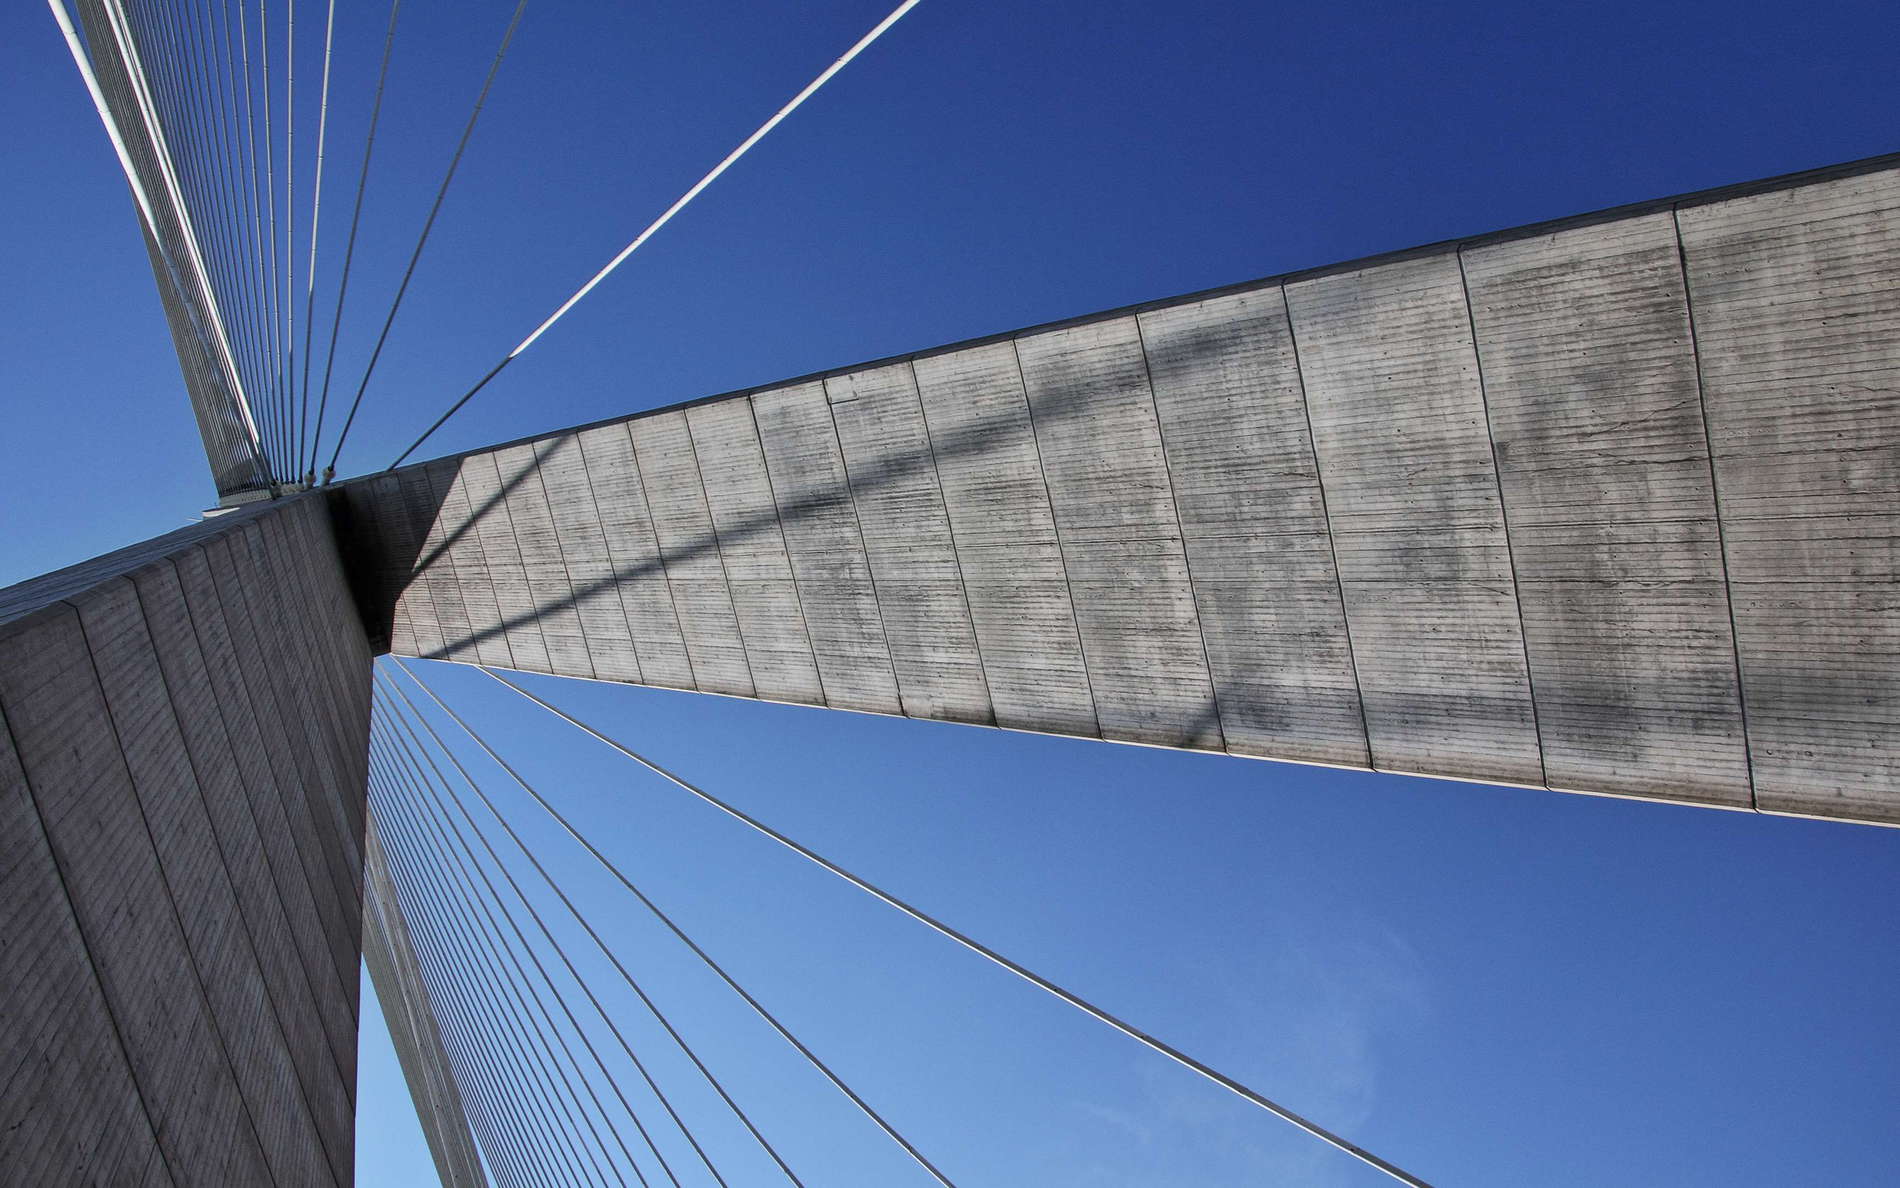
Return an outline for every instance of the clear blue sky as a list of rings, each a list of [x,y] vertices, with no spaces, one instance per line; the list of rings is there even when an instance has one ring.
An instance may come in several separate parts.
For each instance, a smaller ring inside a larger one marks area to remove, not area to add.
[[[538,679],[534,687],[948,920],[1441,1185],[1884,1185],[1900,1163],[1899,832],[1288,766]],[[1020,325],[1417,243],[1895,150],[1900,10],[1888,3],[1352,4],[1278,6],[929,0],[657,239],[432,442],[434,454]],[[1373,1185],[1383,1180],[807,869],[465,670],[426,665],[429,678],[584,822],[760,994],[964,1185]],[[882,0],[797,5],[531,4],[340,469],[379,468],[654,214],[884,12]],[[0,297],[0,584],[178,526],[214,500],[124,183],[49,17],[25,3],[0,12],[0,217],[9,229]],[[544,828],[539,843],[814,1185],[926,1183]],[[512,4],[406,3],[339,370],[352,383]],[[323,236],[339,244],[386,9],[344,0]],[[373,1025],[364,1042],[359,1183],[377,1188],[427,1177],[405,1091]]]

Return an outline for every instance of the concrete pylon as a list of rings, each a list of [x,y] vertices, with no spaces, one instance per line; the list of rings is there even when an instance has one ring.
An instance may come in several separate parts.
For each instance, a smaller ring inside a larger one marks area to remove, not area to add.
[[[877,362],[474,452],[238,511],[0,593],[0,1077],[0,1164],[10,1182],[100,1184],[351,1183],[358,964],[364,944],[445,1181],[480,1184],[481,1169],[366,807],[371,655],[378,652],[1135,743],[1890,824],[1900,809],[1900,158],[1888,158],[1281,277]]]
[[[1892,157],[1443,244],[1043,326],[537,437],[355,481],[334,493],[364,621],[396,653],[582,677],[1197,750],[1867,822],[1900,823],[1900,551],[1900,159]]]
[[[0,592],[0,998],[0,1180],[21,1185],[351,1184],[371,648],[350,603],[322,500],[311,495],[225,516]]]

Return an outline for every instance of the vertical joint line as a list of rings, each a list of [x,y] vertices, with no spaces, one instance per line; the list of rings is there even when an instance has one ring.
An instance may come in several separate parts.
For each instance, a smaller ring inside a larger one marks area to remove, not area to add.
[[[527,622],[518,625],[525,630],[529,625],[540,639],[542,652],[549,656],[549,670],[553,668],[552,655],[547,645],[546,632],[542,624],[541,608],[535,605],[535,597],[528,579],[528,565],[508,504],[511,493],[519,488],[520,480],[512,486],[501,476],[499,454],[493,450],[471,457],[486,457],[495,470],[497,486],[496,494],[482,514],[486,516],[496,511],[505,519],[520,571],[522,587],[532,611]],[[504,616],[501,621],[504,636],[517,628]],[[492,582],[494,571],[491,565],[490,572]],[[474,534],[479,538],[479,530]]]
[[[1192,571],[1192,563],[1166,443],[1166,436],[1155,391],[1150,361],[1140,317],[1138,312],[1132,316],[1137,334],[1137,345],[1142,357],[1143,374],[1160,445],[1164,476],[1167,482],[1190,595],[1190,603],[1194,613],[1197,636],[1200,642],[1216,726],[1220,733],[1222,752],[1228,751],[1226,726],[1220,704],[1218,685],[1206,639],[1198,594]]]
[[[599,679],[594,665],[592,649],[587,644],[587,631],[585,618],[580,614],[580,599],[558,523],[554,517],[554,503],[548,491],[543,466],[544,456],[550,456],[558,446],[558,441],[550,444],[547,455],[543,455],[532,443],[529,447],[535,473],[534,478],[541,491],[544,504],[548,508],[549,526],[569,593],[569,604],[573,611],[588,665],[590,679]],[[579,453],[579,444],[576,438],[575,449]]]
[[[1683,241],[1678,204],[1670,207],[1680,279],[1683,287],[1684,309],[1688,331],[1710,479],[1711,507],[1718,539],[1718,556],[1721,563],[1725,605],[1731,634],[1731,649],[1736,682],[1736,695],[1745,771],[1749,786],[1751,810],[1760,812],[1754,769],[1748,718],[1746,688],[1734,603],[1715,455],[1706,397],[1706,391],[1685,245]]]
[[[457,535],[444,534],[455,538],[449,549],[451,572],[455,573],[458,587],[464,590],[464,611],[467,618],[468,599],[461,575],[469,560],[466,555],[469,547],[480,553],[478,567],[487,579],[485,585],[489,603],[495,607],[496,625],[491,635],[509,654],[509,669],[517,668],[512,645],[509,640],[507,622],[501,611],[495,589],[495,570],[489,562],[478,526],[479,519],[474,502],[469,496],[467,482],[462,476],[462,462],[466,458],[454,461],[454,474],[447,478],[441,494],[439,506],[447,506],[450,497],[459,487],[467,513]],[[480,654],[480,634],[470,620],[471,648],[479,660]],[[454,553],[459,547],[464,553],[464,562],[457,564]],[[429,476],[428,464],[424,464],[424,475]]]
[[[1012,336],[1009,340],[1026,417],[1036,455],[1038,474],[1045,491],[1045,500],[1050,512],[1052,531],[1056,539],[1057,555],[1063,572],[1065,588],[1080,658],[1091,703],[1091,712],[1096,722],[1096,737],[1104,738],[1099,705],[1093,687],[1091,666],[1081,630],[1080,614],[1077,609],[1057,512],[1043,463],[1032,404],[1027,392],[1027,378],[1021,361],[1018,337]]]
[[[74,903],[65,867],[51,841],[32,777],[26,771],[25,758],[5,713],[4,706],[0,706],[0,730],[6,733],[8,742],[19,766],[36,827],[59,885],[62,899],[81,947],[102,1009],[110,1026],[130,1084],[151,1135],[153,1153],[157,1155],[168,1179],[176,1185],[177,1181],[159,1138],[160,1130],[136,1072],[118,1015],[104,987],[92,944]]]
[[[885,655],[900,713],[905,713],[902,683],[896,668],[894,654],[883,614],[876,576],[849,472],[849,463],[845,455],[827,380],[819,380],[819,390],[833,434],[832,443],[836,446],[839,469],[843,476],[845,500],[849,506],[860,543],[860,549],[871,590],[871,598],[878,625],[880,637],[884,643]]]
[[[1347,647],[1348,659],[1361,720],[1368,770],[1379,770],[1370,729],[1364,687],[1360,677],[1351,627],[1351,617],[1343,593],[1343,573],[1340,566],[1321,463],[1317,455],[1317,443],[1295,325],[1285,284],[1277,285],[1282,304],[1308,438],[1309,455],[1313,462],[1315,482],[1324,523],[1340,609],[1342,630]]]
[[[806,640],[821,698],[828,708],[831,704],[821,665],[816,654],[810,620],[803,605],[802,588],[783,528],[783,519],[764,449],[762,432],[759,427],[752,393],[739,398],[744,401],[759,449],[761,470],[766,480],[768,497],[772,504],[775,525],[792,583],[795,603]]]
[[[208,689],[218,722],[233,756],[233,774],[245,791],[242,801],[246,816],[257,839],[260,865],[269,873],[269,887],[276,899],[279,911],[288,927],[291,908],[285,902],[281,886],[292,878],[288,872],[280,873],[263,839],[263,827],[257,819],[257,811],[241,768],[235,761],[239,746],[238,733],[232,728],[223,697],[213,683]],[[193,609],[174,555],[165,559],[179,584],[181,596],[180,600],[193,641],[203,663],[209,668],[209,653],[204,644],[204,634]],[[318,988],[311,980],[309,968],[293,945],[293,959],[313,1003],[319,1000]],[[330,1055],[341,1084],[347,1085],[351,1083],[325,1029],[325,1049]],[[209,561],[202,548],[197,548],[204,561],[207,580],[211,577]],[[271,777],[274,791],[275,779],[267,763],[263,771]],[[312,921],[317,921],[313,906]]]
[[[728,605],[733,614],[734,628],[747,669],[747,681],[753,686],[753,697],[759,696],[758,684],[746,641],[743,622],[739,614],[732,583],[726,565],[715,517],[712,510],[705,478],[698,456],[690,418],[687,412],[682,411],[680,415],[707,518],[708,529],[712,537],[713,551],[719,562]]]
[[[630,651],[638,679],[644,685],[648,684],[632,620],[627,613],[620,591],[620,581],[604,519],[599,510],[598,500],[581,435],[577,432],[572,435],[573,447],[579,461],[581,481],[587,493],[588,505],[592,510],[595,524],[601,532],[601,544],[609,580],[607,590],[611,591],[614,603],[626,628]],[[633,449],[630,436],[628,442],[630,456]],[[557,541],[561,538],[557,523]],[[550,514],[552,514],[552,499],[550,495]],[[562,551],[565,558],[565,544]]]
[[[1530,703],[1533,729],[1537,744],[1541,782],[1546,789],[1550,787],[1533,674],[1524,619],[1508,513],[1489,408],[1488,393],[1461,244],[1454,252],[1458,269],[1481,404],[1485,420],[1488,447],[1493,465],[1494,484],[1498,496],[1501,527],[1504,535],[1513,598],[1519,629],[1521,653],[1524,659],[1527,693]]]
[[[122,735],[105,688],[92,641],[79,608],[66,599],[59,602],[73,614],[108,727],[112,733],[118,764],[125,771],[126,788],[144,831],[186,961],[190,968],[206,1024],[224,1061],[232,1090],[238,1098],[260,1162],[272,1184],[277,1184],[277,1177],[253,1113],[252,1104],[237,1077],[236,1068],[216,1013],[210,1005],[204,974],[184,923],[181,909],[134,776],[130,768]],[[122,578],[133,591],[136,600],[136,589],[128,578]]]
[[[173,719],[192,779],[193,789],[207,825],[209,837],[237,913],[238,930],[257,970],[271,1018],[284,1052],[292,1052],[288,1029],[256,943],[231,866],[223,838],[218,833],[206,794],[198,757],[193,754],[184,733],[183,717],[178,708],[171,680],[159,655],[157,637],[153,631],[151,615],[136,582],[128,574],[126,578],[152,648],[154,667],[165,694],[166,709]],[[334,1179],[341,1183],[343,1179],[335,1164],[301,1075],[292,1075],[292,1079],[310,1125],[313,1144],[321,1153]],[[176,576],[176,570],[169,558],[161,558],[162,563]],[[187,626],[191,626],[189,608],[185,606]],[[182,586],[180,582],[180,604],[183,605]]]
[[[622,426],[627,438],[633,473],[640,495],[641,504],[654,544],[654,556],[663,587],[666,591],[688,670],[688,677],[696,691],[701,688],[679,608],[657,523],[652,511],[650,497],[638,456],[638,447],[633,435],[631,422],[625,422]],[[624,598],[621,605],[625,614]],[[618,596],[618,580],[615,590]]]
[[[934,437],[929,426],[927,409],[922,399],[920,382],[917,376],[914,355],[905,360],[911,379],[912,394],[916,401],[940,506],[943,511],[945,532],[949,540],[971,635],[972,644],[990,708],[990,724],[1000,726],[994,693],[982,647],[980,635],[974,623],[974,610],[957,542],[957,536],[947,494],[944,489],[939,462],[934,447]]]

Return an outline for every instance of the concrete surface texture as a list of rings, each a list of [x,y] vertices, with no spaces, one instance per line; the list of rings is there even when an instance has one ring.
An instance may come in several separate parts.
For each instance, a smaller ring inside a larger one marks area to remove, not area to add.
[[[0,1181],[23,1185],[349,1185],[352,1179],[370,647],[351,605],[322,499],[311,495],[232,514],[0,592],[0,1020]]]
[[[1900,163],[1891,158],[1417,250],[1032,329],[544,436],[356,481],[332,492],[365,622],[397,654],[1137,743],[1864,821],[1900,823],[1900,617],[1893,615],[1900,509]]]

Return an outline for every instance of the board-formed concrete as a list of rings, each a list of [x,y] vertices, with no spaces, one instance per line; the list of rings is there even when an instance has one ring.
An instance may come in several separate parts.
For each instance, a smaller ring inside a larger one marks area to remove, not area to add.
[[[358,977],[371,648],[352,606],[321,496],[307,496],[234,513],[0,592],[0,1020],[0,1179],[16,1184],[345,1186],[352,1183]]]
[[[1890,158],[1429,247],[940,348],[441,460],[339,489],[365,619],[396,653],[825,706],[1243,755],[1900,824],[1900,394],[1900,161]]]

